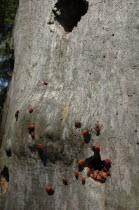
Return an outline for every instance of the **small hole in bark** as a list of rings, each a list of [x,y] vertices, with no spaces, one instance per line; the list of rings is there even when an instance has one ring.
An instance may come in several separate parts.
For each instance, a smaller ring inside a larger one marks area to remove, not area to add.
[[[9,157],[13,156],[12,155],[12,152],[10,148],[6,148],[5,151],[6,151],[6,155]]]
[[[85,0],[58,0],[54,7],[53,12],[55,16],[55,18],[59,23],[59,24],[63,26],[64,30],[67,32],[71,32],[76,25],[77,27],[78,22],[80,21],[82,16],[83,16],[87,13],[88,7],[88,2]]]
[[[139,142],[137,142],[137,145],[139,145]]]
[[[102,57],[105,58],[105,55]]]
[[[114,36],[114,34],[111,35]]]
[[[14,50],[12,48],[9,52],[9,58],[10,70],[13,71],[14,67],[14,59],[15,61],[14,56]]]
[[[137,130],[134,131],[137,132]]]
[[[9,172],[8,167],[5,166],[3,170],[1,172],[1,176],[5,178],[8,183],[9,181]]]
[[[48,165],[47,164],[47,157],[45,148],[37,148],[38,154],[44,166]]]

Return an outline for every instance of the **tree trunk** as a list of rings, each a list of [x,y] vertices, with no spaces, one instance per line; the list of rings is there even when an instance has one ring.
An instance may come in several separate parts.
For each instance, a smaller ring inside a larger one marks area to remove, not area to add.
[[[139,58],[139,49],[138,34],[139,30],[138,19],[138,0],[130,1],[119,0],[111,1],[107,0],[101,1],[95,0],[84,1],[67,1],[21,0],[16,18],[12,39],[15,59],[14,70],[5,105],[1,129],[0,169],[3,177],[8,181],[5,174],[4,167],[8,168],[9,178],[8,189],[4,195],[1,186],[1,209],[8,210],[103,210],[138,210],[139,206],[139,164]],[[88,177],[85,170],[89,161],[92,166],[99,170],[108,156],[112,160],[109,169],[110,174],[104,182]],[[73,172],[78,170],[78,160],[85,161],[84,167],[79,172],[78,181]],[[100,156],[94,155],[94,151],[91,149],[92,145],[100,145]],[[52,187],[55,192],[47,193],[46,186]],[[62,176],[67,178],[67,185],[61,181]],[[85,130],[89,131],[87,138],[81,133]],[[87,177],[84,185],[81,180],[82,176]],[[75,126],[76,121],[81,122],[80,126]],[[27,129],[29,125],[33,125],[36,127]],[[96,126],[99,126],[99,133],[95,130]],[[20,113],[15,117],[16,110]],[[34,112],[28,112],[31,107]]]

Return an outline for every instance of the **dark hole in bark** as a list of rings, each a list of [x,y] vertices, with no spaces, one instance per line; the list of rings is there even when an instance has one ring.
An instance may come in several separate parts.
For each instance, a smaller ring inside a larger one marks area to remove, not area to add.
[[[85,180],[82,180],[82,184],[85,185]]]
[[[91,136],[91,134],[89,133],[85,135],[83,135],[84,141],[86,144],[90,142]]]
[[[48,192],[47,191],[48,195],[50,195],[50,196],[54,194],[54,189],[50,189],[52,190]]]
[[[94,151],[94,156],[92,156],[86,159],[84,165],[84,167],[88,167],[92,172],[89,172],[91,173],[93,172],[94,173],[95,171],[99,171],[103,173],[106,172],[110,173],[109,172],[110,167],[111,169],[111,163],[107,163],[103,160],[101,160],[101,155],[100,157],[99,151]],[[106,178],[105,178],[100,179],[94,178],[96,181],[103,182],[103,184],[106,180]]]
[[[46,148],[40,149],[37,148],[38,152],[38,154],[40,158],[43,163],[44,166],[48,165],[47,164],[47,157],[45,149]]]
[[[9,181],[9,171],[7,167],[5,166],[3,170],[1,172],[1,176],[5,178],[8,183]]]
[[[58,1],[55,5],[54,9],[53,10],[54,16],[55,14],[55,19],[62,25],[65,31],[70,32],[72,31],[75,26],[77,26],[78,22],[80,21],[82,16],[83,16],[87,13],[88,7],[88,2],[85,0],[58,0]]]
[[[100,134],[100,128],[97,132],[96,130],[96,136],[99,136]]]
[[[15,61],[14,56],[14,50],[12,48],[9,53],[9,58],[10,70],[13,71],[14,67],[14,59]]]
[[[9,157],[13,156],[12,155],[12,152],[10,148],[6,148],[5,151],[6,151],[6,155]]]

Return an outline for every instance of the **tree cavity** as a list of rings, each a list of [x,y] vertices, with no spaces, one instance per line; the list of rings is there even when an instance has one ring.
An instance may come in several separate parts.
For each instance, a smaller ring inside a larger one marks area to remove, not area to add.
[[[78,22],[80,21],[82,16],[83,16],[87,13],[88,7],[88,2],[85,0],[58,0],[58,1],[55,5],[54,9],[53,10],[54,16],[55,14],[55,18],[59,23],[59,24],[63,26],[64,30],[67,32],[71,32],[76,25],[77,27]]]

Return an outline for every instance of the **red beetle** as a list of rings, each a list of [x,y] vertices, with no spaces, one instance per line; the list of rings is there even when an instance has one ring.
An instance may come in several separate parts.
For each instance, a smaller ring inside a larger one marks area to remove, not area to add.
[[[100,150],[100,146],[96,145],[95,148],[96,150]]]
[[[105,162],[108,164],[112,163],[111,162],[110,158],[109,157],[105,159]]]
[[[90,168],[87,168],[87,176],[91,176],[90,175],[92,171]]]
[[[107,177],[106,173],[102,171],[100,171],[99,174],[103,179],[106,179]]]
[[[100,146],[96,145],[97,146],[92,146],[92,149],[98,151],[100,151]]]
[[[16,122],[18,119],[19,111],[18,109],[15,113]]]
[[[29,110],[29,113],[32,113],[33,111],[33,109],[31,107]]]
[[[48,85],[48,82],[43,82],[44,85]]]
[[[35,127],[33,124],[32,124],[28,126],[28,128],[30,131],[34,131]]]
[[[35,134],[34,132],[31,132],[31,136],[32,138],[36,135]]]
[[[64,177],[63,176],[61,180],[64,182],[62,183],[66,185],[67,183],[67,179]]]
[[[83,175],[82,179],[83,183],[85,181],[85,177]]]
[[[106,175],[109,176],[110,176],[110,172],[106,172]]]
[[[91,178],[94,178],[94,174],[92,172],[90,175]]]
[[[15,117],[18,117],[19,111],[18,109],[15,113]]]
[[[82,133],[82,135],[86,135],[89,134],[89,130],[83,130]]]
[[[75,177],[78,177],[79,175],[79,174],[76,170],[74,173]]]
[[[49,193],[52,189],[51,187],[47,186],[46,189]]]
[[[80,128],[81,127],[81,123],[77,121],[76,120],[75,125],[76,128]]]
[[[97,132],[100,130],[100,126],[98,125],[93,129]]]
[[[83,166],[84,165],[84,161],[83,160],[79,160],[78,162],[78,166]]]
[[[38,144],[37,147],[38,149],[42,149],[43,148],[42,144]]]
[[[54,191],[52,187],[48,186],[47,185],[46,190],[48,193],[49,193],[53,191]]]

